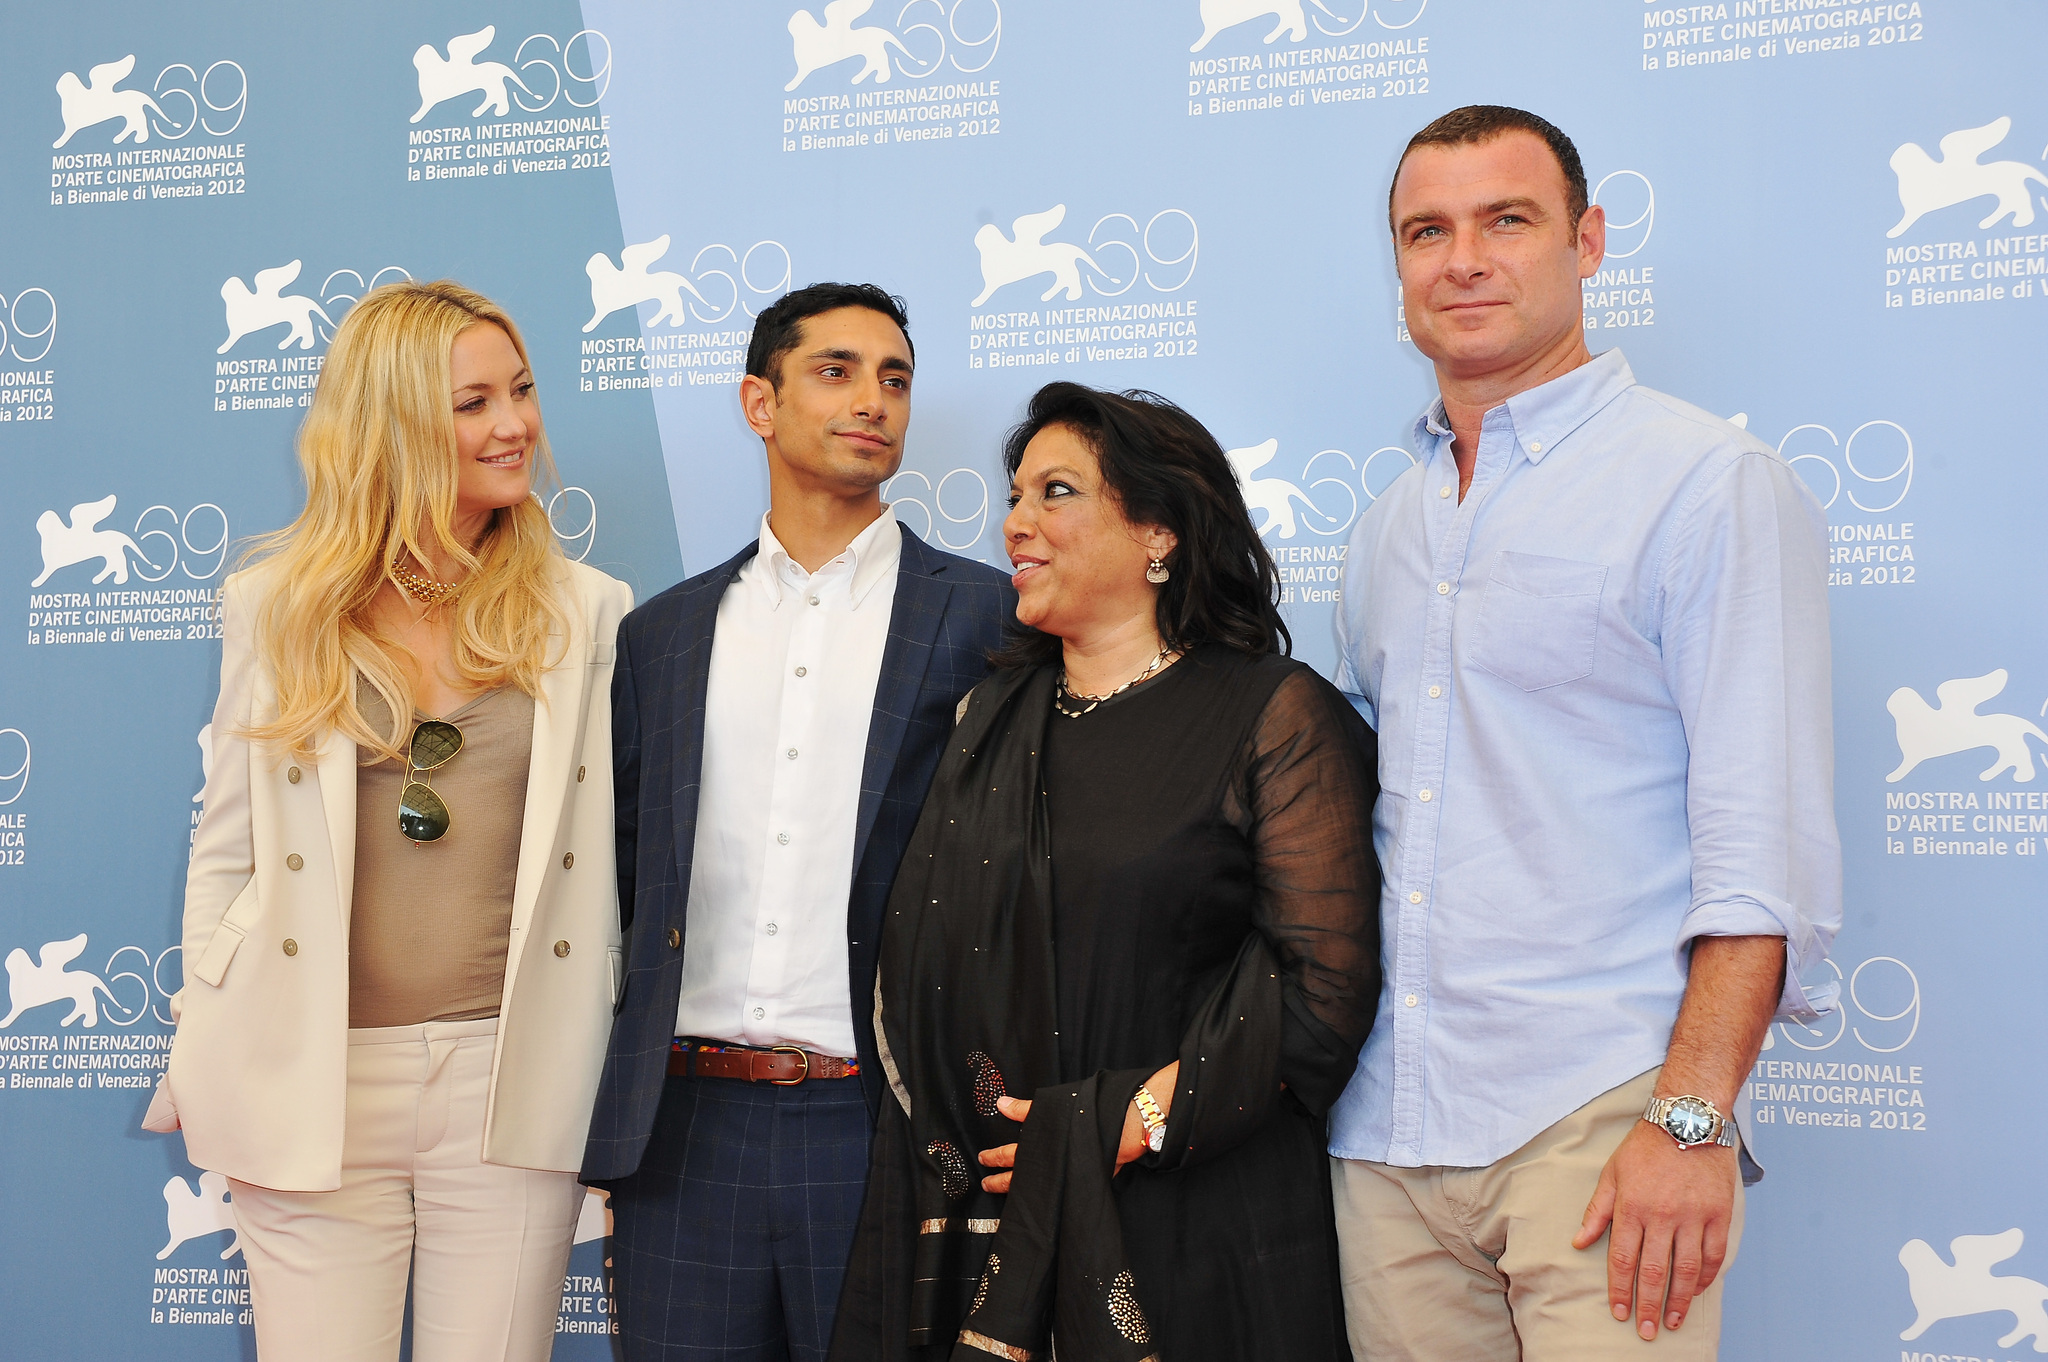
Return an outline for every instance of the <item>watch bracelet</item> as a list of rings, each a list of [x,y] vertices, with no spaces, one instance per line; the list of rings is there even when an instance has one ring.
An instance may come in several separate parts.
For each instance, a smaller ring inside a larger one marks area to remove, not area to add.
[[[1716,1104],[1695,1094],[1674,1094],[1668,1097],[1651,1096],[1640,1118],[1676,1139],[1665,1122],[1673,1105],[1688,1098],[1698,1102],[1712,1112],[1717,1122],[1713,1138],[1680,1147],[1714,1147],[1739,1148],[1740,1135],[1731,1115],[1722,1113]]]
[[[1166,1122],[1166,1116],[1148,1087],[1141,1084],[1134,1094],[1132,1100],[1137,1109],[1141,1123],[1148,1134],[1154,1130],[1163,1130]]]

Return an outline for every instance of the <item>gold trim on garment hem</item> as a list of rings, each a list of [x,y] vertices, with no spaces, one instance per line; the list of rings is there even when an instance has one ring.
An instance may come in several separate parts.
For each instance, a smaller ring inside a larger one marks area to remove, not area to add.
[[[997,1233],[1001,1223],[999,1218],[969,1218],[963,1222],[966,1233],[981,1235],[993,1235]],[[919,1234],[945,1233],[954,1228],[954,1222],[944,1218],[920,1221]]]
[[[889,1086],[908,1122],[912,1117],[912,1103],[891,1052],[883,1018],[883,1002],[881,980],[878,973],[874,993],[873,1025],[880,1060]]]
[[[963,1329],[958,1336],[958,1342],[974,1347],[1010,1362],[1032,1362],[1033,1354],[1028,1350],[998,1341],[972,1330]]]

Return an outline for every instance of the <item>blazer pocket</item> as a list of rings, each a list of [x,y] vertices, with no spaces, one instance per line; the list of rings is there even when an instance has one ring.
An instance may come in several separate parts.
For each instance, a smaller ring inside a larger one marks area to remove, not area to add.
[[[244,931],[223,920],[216,930],[191,970],[192,976],[215,988],[219,988],[229,966],[245,937]]]
[[[615,1010],[622,996],[623,974],[623,952],[619,947],[607,948],[610,977],[611,1000]]]
[[[1607,568],[1603,565],[1522,553],[1501,552],[1483,590],[1471,658],[1475,665],[1529,692],[1561,685],[1589,676],[1595,668],[1600,605]]]

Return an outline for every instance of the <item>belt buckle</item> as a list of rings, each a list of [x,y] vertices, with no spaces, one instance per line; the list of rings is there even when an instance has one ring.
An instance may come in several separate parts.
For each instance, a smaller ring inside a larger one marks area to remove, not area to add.
[[[769,1079],[770,1084],[778,1086],[791,1086],[801,1084],[809,1077],[809,1054],[799,1047],[785,1045],[770,1047],[769,1053],[788,1053],[797,1055],[802,1059],[804,1067],[803,1072],[795,1078],[783,1080]]]

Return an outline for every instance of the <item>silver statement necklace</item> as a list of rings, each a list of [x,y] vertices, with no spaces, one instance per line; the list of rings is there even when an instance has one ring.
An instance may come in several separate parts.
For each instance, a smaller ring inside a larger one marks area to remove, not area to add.
[[[1155,675],[1179,654],[1169,645],[1164,647],[1139,674],[1105,694],[1095,695],[1073,691],[1068,685],[1064,669],[1059,673],[1053,698],[1053,705],[1057,712],[1066,717],[1077,718],[1091,712],[1101,704],[1128,690]],[[1085,707],[1075,708],[1069,703],[1086,701]]]

